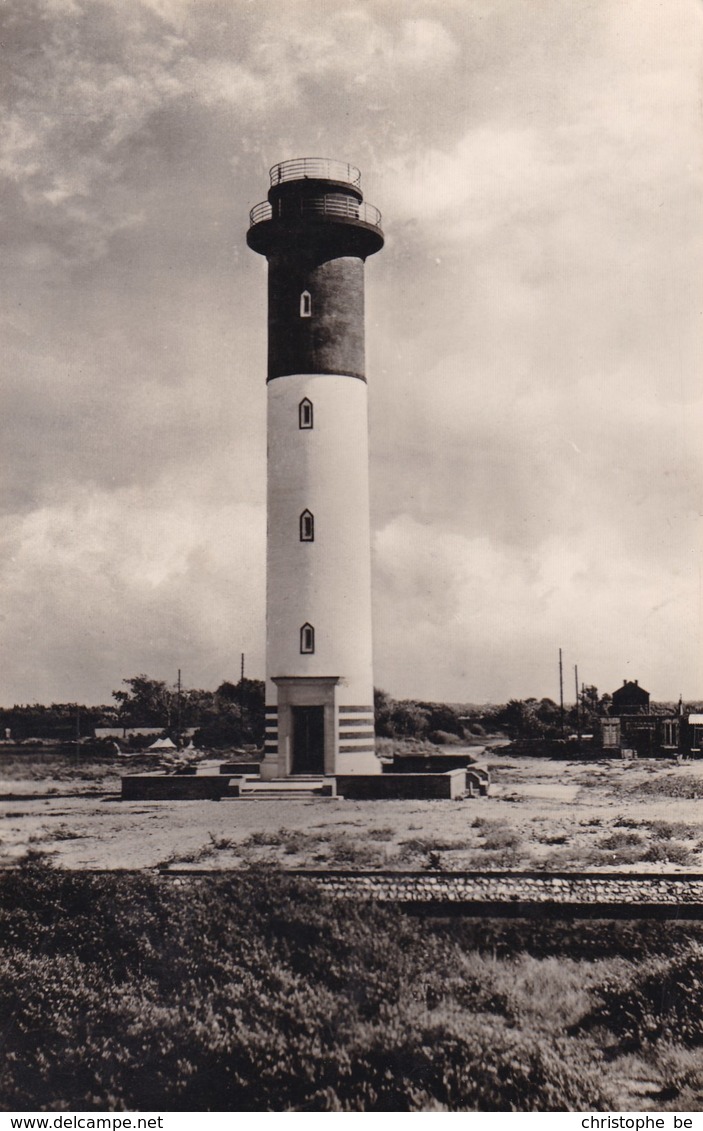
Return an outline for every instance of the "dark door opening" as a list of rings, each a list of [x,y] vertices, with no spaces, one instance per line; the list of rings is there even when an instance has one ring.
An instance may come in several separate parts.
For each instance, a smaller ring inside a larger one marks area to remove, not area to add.
[[[324,772],[324,708],[320,706],[292,707],[293,723],[293,739],[292,774],[320,774]]]

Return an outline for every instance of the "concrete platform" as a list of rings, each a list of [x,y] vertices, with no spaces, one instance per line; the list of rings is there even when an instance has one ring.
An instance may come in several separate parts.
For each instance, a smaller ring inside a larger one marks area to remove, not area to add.
[[[261,762],[257,761],[246,761],[242,762],[224,762],[219,767],[219,773],[232,776],[249,775],[259,775],[260,772]]]
[[[395,773],[391,772],[373,775],[337,775],[336,779],[338,796],[356,800],[429,799],[452,799],[465,797],[466,791],[466,770],[462,768],[436,773]]]
[[[436,774],[465,767],[466,775],[465,788],[468,796],[487,796],[490,785],[490,774],[485,763],[478,762],[471,750],[460,752],[440,752],[433,754],[396,755],[391,763],[383,764],[383,775],[400,774]],[[480,751],[484,748],[474,748]]]
[[[124,775],[121,780],[121,800],[219,800],[232,794],[236,796],[238,792],[238,781],[228,776],[217,774],[195,774],[171,775],[159,773]]]
[[[469,751],[463,751],[462,753],[444,752],[425,754],[395,755],[392,762],[384,765],[383,773],[439,773],[475,765],[478,759]]]
[[[122,778],[122,800],[177,800],[268,799],[330,798],[335,796],[358,800],[429,799],[453,799],[473,794],[472,784],[467,782],[467,769],[457,769],[441,773],[395,774],[389,773],[368,775],[360,774],[313,778],[299,777],[269,780],[263,780],[253,775],[216,772],[201,774],[173,774],[153,773],[126,775]]]
[[[122,779],[121,800],[207,800],[238,799],[247,800],[268,799],[294,799],[336,796],[335,778],[311,777],[301,777],[264,781],[256,775],[244,773],[226,774],[221,768],[219,772],[174,774],[152,773],[125,775]]]

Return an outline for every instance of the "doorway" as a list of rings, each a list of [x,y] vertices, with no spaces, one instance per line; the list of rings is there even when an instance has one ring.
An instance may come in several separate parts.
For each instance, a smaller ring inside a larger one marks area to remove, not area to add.
[[[293,717],[293,746],[291,774],[322,774],[324,770],[324,706],[295,706],[291,708]]]

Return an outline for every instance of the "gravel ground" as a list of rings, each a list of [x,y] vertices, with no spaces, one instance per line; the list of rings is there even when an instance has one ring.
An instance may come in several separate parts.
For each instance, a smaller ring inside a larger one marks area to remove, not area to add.
[[[671,762],[562,762],[497,754],[490,758],[493,781],[490,797],[455,801],[352,801],[341,799],[304,799],[159,802],[121,802],[114,772],[95,780],[29,775],[0,778],[0,865],[11,866],[30,855],[45,854],[58,866],[75,869],[164,867],[176,863],[213,868],[234,868],[262,859],[289,867],[330,867],[486,869],[517,868],[631,870],[663,872],[703,871],[703,807],[703,762],[676,765]]]

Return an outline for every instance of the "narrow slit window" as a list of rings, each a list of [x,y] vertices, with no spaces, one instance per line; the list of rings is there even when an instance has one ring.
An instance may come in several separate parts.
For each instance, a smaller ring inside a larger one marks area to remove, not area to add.
[[[313,429],[313,407],[312,402],[306,398],[299,403],[299,429]]]
[[[306,290],[301,293],[300,300],[300,318],[307,318],[311,317],[312,311],[312,301],[310,292]]]
[[[307,509],[302,512],[299,519],[300,541],[307,542],[314,542],[314,515]]]
[[[304,654],[313,654],[315,650],[315,632],[313,626],[307,623],[301,627],[300,634],[300,651]]]

